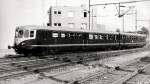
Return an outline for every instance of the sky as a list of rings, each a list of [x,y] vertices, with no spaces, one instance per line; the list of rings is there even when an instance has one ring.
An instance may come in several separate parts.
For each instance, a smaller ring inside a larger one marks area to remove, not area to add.
[[[6,49],[8,45],[13,45],[14,39],[15,30],[16,26],[29,25],[42,25],[47,23],[48,21],[48,15],[47,13],[50,6],[80,6],[83,4],[87,5],[88,4],[88,0],[0,0],[0,42],[0,49]],[[115,15],[117,14],[117,10],[115,5],[108,5],[104,6],[97,6],[96,8],[98,12],[97,19],[98,24],[102,24],[106,25],[106,30],[111,31],[115,31],[118,27],[121,31],[122,29],[122,18],[119,18]],[[121,10],[126,10],[127,7],[131,6],[135,6],[135,7],[131,12],[135,10],[137,10],[137,12],[138,20],[150,20],[150,1],[143,1],[145,2],[141,2],[129,4],[125,4],[126,7],[125,8],[121,8]],[[135,29],[135,14],[129,14],[131,15],[127,15],[124,17],[125,31],[134,31]],[[104,3],[117,2],[132,1],[134,0],[91,0],[91,4]],[[143,26],[144,25],[145,27],[149,27],[149,25],[148,21],[138,21],[138,25],[139,28]],[[139,0],[135,0],[137,1]]]

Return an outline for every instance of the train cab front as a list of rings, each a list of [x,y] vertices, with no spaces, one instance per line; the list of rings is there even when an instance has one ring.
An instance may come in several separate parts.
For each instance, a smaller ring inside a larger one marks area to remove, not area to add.
[[[36,37],[36,30],[24,28],[18,27],[18,29],[17,27],[15,31],[14,46],[8,48],[12,48],[17,52],[15,53],[22,54],[26,54],[30,52],[30,47],[29,46],[33,44],[35,41],[34,41]]]

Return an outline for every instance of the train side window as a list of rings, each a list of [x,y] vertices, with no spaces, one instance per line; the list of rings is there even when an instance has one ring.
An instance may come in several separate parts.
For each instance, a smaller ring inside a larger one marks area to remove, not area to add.
[[[30,31],[30,37],[34,37],[34,31]]]
[[[116,40],[116,35],[113,35],[113,40]]]
[[[117,40],[117,35],[115,35],[115,40]]]
[[[52,37],[56,38],[57,36],[58,38],[58,33],[52,33]]]
[[[114,40],[116,40],[116,35],[114,35]]]
[[[79,40],[82,35],[79,33],[76,33],[76,38],[79,38]]]
[[[58,23],[58,26],[61,26],[61,23]]]
[[[69,34],[67,33],[65,33],[65,38],[68,38],[69,36]]]
[[[102,35],[102,39],[106,40],[106,35]]]
[[[121,34],[118,36],[120,41],[121,39],[122,41],[122,35]]]
[[[111,40],[113,40],[114,39],[114,35],[111,35]]]
[[[74,33],[70,33],[70,37],[73,38],[74,37]]]
[[[106,40],[109,40],[109,35],[106,35]]]
[[[98,35],[94,35],[96,40],[97,38],[98,40]]]
[[[93,39],[93,35],[91,34],[89,34],[89,39]]]
[[[61,37],[64,38],[65,36],[65,34],[63,33],[61,33]]]
[[[109,35],[108,40],[112,40],[112,35]]]
[[[116,40],[116,35],[113,35],[113,40]]]
[[[99,39],[103,40],[101,39],[103,39],[102,35],[99,35]]]
[[[78,35],[76,36],[81,37],[81,34],[79,33],[76,34]]]

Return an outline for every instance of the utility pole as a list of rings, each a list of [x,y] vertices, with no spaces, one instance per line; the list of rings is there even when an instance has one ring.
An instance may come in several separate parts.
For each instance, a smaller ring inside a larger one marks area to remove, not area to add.
[[[58,5],[58,1],[56,0],[56,8]]]
[[[90,13],[91,7],[90,9],[91,5],[90,3],[92,2],[89,0],[89,31],[90,29],[90,21],[91,23],[90,18]]]
[[[121,12],[121,9],[119,8],[124,7],[126,6],[121,6],[119,2],[118,6],[119,4],[118,16],[119,18],[122,17],[122,32],[124,32],[124,15],[126,14],[121,14],[120,10]]]
[[[90,28],[90,7],[98,6],[105,5],[111,5],[118,4],[119,6],[119,11],[118,12],[119,16],[117,17],[123,17],[123,19],[125,14],[120,14],[120,7],[124,7],[125,6],[120,6],[120,4],[135,3],[139,2],[150,1],[148,0],[144,0],[134,1],[122,2],[113,3],[109,3],[97,4],[92,4],[91,6],[90,1],[90,0],[89,1],[89,30]],[[124,21],[123,20],[123,22],[124,22]],[[137,30],[137,27],[136,28]]]
[[[120,2],[119,4],[119,9],[118,14],[120,18]]]
[[[42,12],[42,22],[43,22],[42,24],[44,27],[45,23],[45,9],[43,8],[45,8],[44,4],[45,6],[45,1],[43,0],[41,0],[41,4]]]
[[[137,10],[135,10],[135,29],[137,33]]]
[[[122,16],[122,23],[123,33],[124,31],[124,16]]]

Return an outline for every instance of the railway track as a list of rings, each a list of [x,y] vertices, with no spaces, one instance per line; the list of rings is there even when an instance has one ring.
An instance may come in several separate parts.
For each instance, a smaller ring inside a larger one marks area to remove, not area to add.
[[[0,67],[2,66],[9,65],[13,66],[13,68],[8,69],[8,70],[0,68],[1,70],[0,71],[1,74],[4,74],[0,76],[0,80],[3,80],[12,78],[21,76],[26,75],[37,73],[37,74],[42,73],[46,71],[50,71],[53,72],[53,70],[62,69],[57,71],[62,72],[61,74],[63,74],[63,70],[68,66],[72,67],[73,66],[74,66],[80,62],[82,64],[86,64],[86,62],[93,61],[93,60],[97,60],[105,58],[106,54],[109,58],[109,55],[114,56],[116,56],[122,54],[131,53],[139,51],[143,51],[146,49],[142,49],[136,50],[132,49],[130,50],[113,51],[105,52],[101,52],[93,53],[95,52],[87,53],[78,53],[80,54],[75,53],[59,55],[59,57],[63,57],[62,58],[56,59],[50,58],[52,57],[47,57],[43,59],[44,58],[40,59],[39,58],[35,59],[30,59],[30,60],[27,58],[20,58],[19,60],[14,58],[13,59],[14,60],[4,61],[0,61],[1,63]],[[64,57],[68,59],[71,61],[66,62],[65,63],[63,59]],[[70,58],[72,57],[70,56],[79,57],[77,58],[82,58],[82,59]],[[83,68],[79,68],[78,70],[82,69]],[[73,71],[71,71],[67,72],[68,73]],[[64,73],[67,73],[65,71],[64,71]],[[57,57],[56,54],[55,57]],[[4,59],[8,60],[5,58],[4,58]],[[13,58],[9,58],[11,59]],[[71,60],[69,59],[73,59]],[[57,75],[59,75],[58,73]]]
[[[138,84],[138,81],[137,83],[138,79],[137,81],[133,83],[134,82],[127,82],[130,81],[132,79],[136,78],[137,75],[141,74],[145,74],[145,72],[146,68],[150,68],[150,60],[149,62],[141,61],[139,58],[139,61],[137,61],[126,66],[118,66],[114,68],[110,68],[107,70],[102,72],[100,71],[97,72],[82,79],[78,80],[71,81],[71,82],[67,84]],[[139,83],[141,84],[145,84],[145,83]],[[150,80],[149,83],[146,84],[148,84],[150,83]],[[143,59],[142,57],[141,59]]]
[[[10,55],[3,57],[5,58],[0,58],[0,64],[15,63],[20,62],[31,61],[35,61],[49,59],[55,59],[55,57],[62,60],[62,59],[67,57],[68,58],[72,59],[73,57],[71,56],[74,56],[74,60],[77,56],[77,58],[87,57],[88,58],[92,57],[93,58],[92,56],[98,57],[102,58],[102,57],[104,58],[108,56],[109,57],[113,56],[117,55],[116,56],[121,54],[126,53],[124,54],[131,53],[141,51],[143,51],[147,49],[148,48],[139,48],[135,49],[121,50],[115,51],[117,50],[113,51],[104,51],[90,52],[73,53],[59,54],[53,55],[49,55],[40,57],[32,56],[28,57],[21,55]],[[108,54],[112,53],[111,54],[111,55]]]

